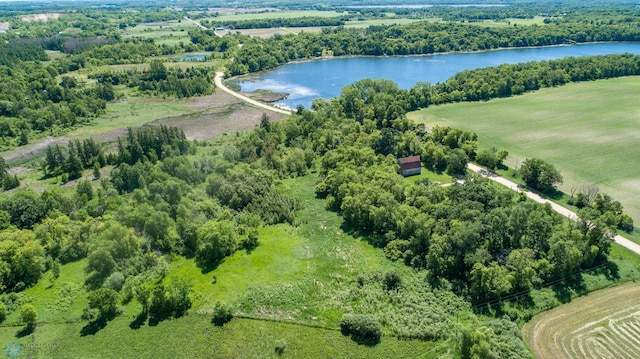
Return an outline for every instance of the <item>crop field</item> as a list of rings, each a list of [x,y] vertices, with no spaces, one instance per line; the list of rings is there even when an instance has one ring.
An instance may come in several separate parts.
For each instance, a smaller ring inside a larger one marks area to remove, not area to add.
[[[473,24],[493,27],[510,26],[520,26],[539,25],[543,25],[546,17],[540,16],[536,16],[530,19],[524,19],[510,18],[502,20],[496,21],[498,20],[488,20],[480,22],[481,23],[475,22],[466,22],[473,25]]]
[[[625,209],[636,221],[640,221],[640,169],[637,165],[637,160],[640,156],[640,148],[637,141],[640,135],[640,112],[637,105],[640,101],[640,77],[627,77],[599,81],[571,84],[558,88],[544,89],[537,92],[505,99],[498,99],[486,102],[473,102],[434,106],[409,114],[409,117],[428,126],[443,125],[458,127],[477,132],[481,143],[485,146],[492,146],[509,151],[509,157],[505,162],[511,168],[519,166],[525,158],[536,157],[552,163],[564,176],[564,183],[558,187],[568,193],[572,188],[579,189],[594,184],[624,205]]]
[[[389,18],[387,19],[377,19],[357,20],[353,20],[346,22],[345,27],[348,28],[365,28],[370,26],[389,25],[395,24],[402,25],[414,22],[421,21],[426,21],[419,19],[395,18]]]
[[[159,44],[164,44],[172,46],[178,44],[179,42],[190,43],[190,38],[188,34],[189,30],[198,26],[188,21],[181,20],[179,21],[174,20],[161,23],[145,24],[140,24],[134,27],[128,27],[122,30],[122,34],[123,38],[131,38],[135,37],[150,38]]]
[[[523,327],[523,336],[536,356],[542,358],[640,358],[640,289],[640,284],[636,282],[631,282],[620,286],[601,290],[577,299],[570,303],[540,314]]]
[[[285,28],[279,27],[274,28],[248,29],[233,30],[233,32],[238,32],[244,35],[263,38],[268,38],[272,37],[277,34],[284,35],[297,34],[303,31],[309,33],[316,33],[321,31],[323,27],[289,27]]]

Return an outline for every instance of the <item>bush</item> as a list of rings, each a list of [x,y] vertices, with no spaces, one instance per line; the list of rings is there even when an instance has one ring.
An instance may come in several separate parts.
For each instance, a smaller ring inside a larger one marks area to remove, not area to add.
[[[402,280],[399,274],[394,270],[385,273],[383,283],[384,289],[388,291],[394,290],[398,289],[401,285],[402,284]]]
[[[214,307],[213,314],[212,323],[217,326],[222,326],[227,323],[233,318],[233,314],[231,309],[228,305],[221,303],[217,301]]]
[[[38,314],[34,306],[30,304],[26,304],[21,307],[20,312],[20,316],[23,322],[26,326],[30,327],[34,327],[37,321]]]
[[[283,355],[286,350],[286,348],[287,344],[285,339],[280,339],[275,341],[275,350],[276,354],[281,355]]]
[[[6,305],[2,302],[0,302],[0,323],[2,323],[6,318],[7,313],[7,309]]]
[[[382,332],[381,327],[377,320],[371,316],[367,315],[345,314],[342,318],[340,323],[341,333],[346,336],[350,336],[350,338],[360,344],[373,345],[379,343]]]

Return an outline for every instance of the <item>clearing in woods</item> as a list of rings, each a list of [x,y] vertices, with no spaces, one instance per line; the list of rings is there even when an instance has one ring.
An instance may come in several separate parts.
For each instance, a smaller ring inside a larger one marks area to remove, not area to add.
[[[598,291],[576,299],[570,303],[542,313],[536,316],[523,327],[523,337],[537,358],[640,358],[640,283],[630,282],[619,286]]]

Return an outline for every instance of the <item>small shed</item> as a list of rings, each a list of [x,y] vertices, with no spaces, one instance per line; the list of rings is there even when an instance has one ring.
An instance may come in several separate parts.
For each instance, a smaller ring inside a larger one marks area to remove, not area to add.
[[[421,159],[419,155],[407,157],[397,159],[400,166],[400,173],[405,177],[413,175],[419,175],[421,172]]]

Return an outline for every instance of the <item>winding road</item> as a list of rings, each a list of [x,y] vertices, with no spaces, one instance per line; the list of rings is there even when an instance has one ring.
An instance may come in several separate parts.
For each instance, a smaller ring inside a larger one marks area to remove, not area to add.
[[[278,108],[252,99],[230,89],[224,85],[222,79],[224,75],[224,72],[216,72],[215,81],[216,87],[229,94],[243,101],[252,105],[266,110],[275,112],[280,113],[286,115],[291,115],[292,111],[287,110]]]
[[[517,192],[523,192],[517,184],[509,180],[488,171],[474,164],[469,163],[467,167],[471,170],[507,187]],[[576,213],[568,209],[540,196],[539,195],[528,191],[524,191],[527,197],[539,203],[547,203],[558,213],[570,219],[575,220],[578,218]],[[616,235],[613,240],[618,244],[630,250],[639,255],[640,255],[640,245],[620,235]]]

